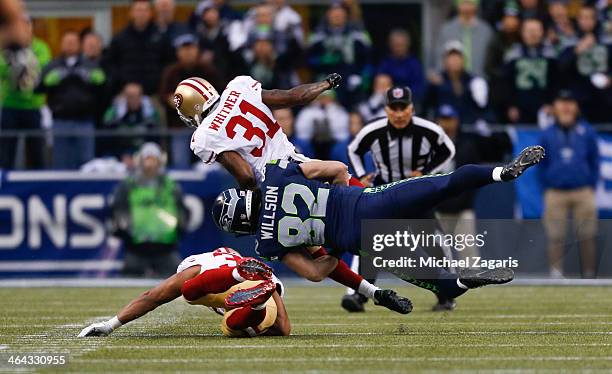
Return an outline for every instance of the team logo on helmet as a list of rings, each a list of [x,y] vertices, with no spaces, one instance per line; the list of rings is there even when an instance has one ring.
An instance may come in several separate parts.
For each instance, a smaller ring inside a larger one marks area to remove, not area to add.
[[[183,97],[180,93],[176,93],[173,98],[173,102],[174,102],[176,108],[178,108],[182,105],[183,101]]]
[[[392,92],[392,96],[397,99],[402,98],[404,94],[403,90],[400,88],[394,88]]]

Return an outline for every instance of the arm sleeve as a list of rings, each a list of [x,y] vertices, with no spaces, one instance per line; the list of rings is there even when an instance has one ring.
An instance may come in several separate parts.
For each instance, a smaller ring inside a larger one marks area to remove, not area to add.
[[[429,163],[422,170],[423,174],[432,174],[437,172],[445,163],[453,158],[455,154],[455,147],[451,139],[440,129],[437,139],[432,146],[432,148],[434,155]]]
[[[373,140],[373,136],[370,131],[368,131],[367,127],[364,127],[351,142],[348,147],[348,158],[352,168],[357,178],[361,178],[367,174],[364,157],[369,150]]]

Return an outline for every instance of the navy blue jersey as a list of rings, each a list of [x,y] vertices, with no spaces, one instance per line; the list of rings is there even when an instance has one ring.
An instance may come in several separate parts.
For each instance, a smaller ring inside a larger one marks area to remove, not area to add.
[[[345,243],[354,243],[354,238],[360,234],[354,230],[355,208],[363,189],[348,187],[341,187],[305,178],[299,165],[285,160],[276,160],[266,165],[264,181],[260,184],[261,194],[261,208],[259,214],[259,223],[256,235],[257,246],[256,251],[260,257],[272,260],[278,260],[291,250],[311,246],[324,245],[332,249],[345,250]]]

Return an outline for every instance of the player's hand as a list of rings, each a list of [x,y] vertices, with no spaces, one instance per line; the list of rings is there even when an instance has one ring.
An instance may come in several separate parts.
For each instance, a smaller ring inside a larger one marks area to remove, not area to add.
[[[376,175],[375,173],[370,173],[365,176],[361,178],[360,177],[360,181],[364,186],[365,187],[371,187],[373,183],[373,181]]]
[[[85,328],[79,333],[78,337],[101,336],[107,336],[114,330],[108,323],[104,322],[99,323],[95,323]]]
[[[423,173],[421,171],[415,170],[410,173],[410,177],[419,177],[423,176]]]
[[[340,75],[336,73],[332,73],[327,76],[325,80],[326,81],[329,83],[331,89],[339,87],[340,83],[340,82],[342,79],[341,75]]]

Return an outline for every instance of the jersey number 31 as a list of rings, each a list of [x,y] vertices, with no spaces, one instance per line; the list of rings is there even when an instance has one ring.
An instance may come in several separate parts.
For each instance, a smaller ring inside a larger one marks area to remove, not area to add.
[[[251,103],[243,100],[239,105],[240,111],[245,115],[249,113],[253,115],[263,123],[267,127],[267,132],[264,132],[260,127],[255,127],[253,123],[243,115],[238,115],[231,118],[226,127],[226,133],[229,138],[234,139],[236,132],[235,130],[236,126],[241,126],[246,130],[243,135],[245,139],[252,141],[254,136],[255,136],[261,139],[262,143],[261,147],[252,149],[251,154],[255,157],[261,157],[266,143],[266,135],[272,139],[280,128],[279,124],[273,119],[269,117],[262,111]]]

